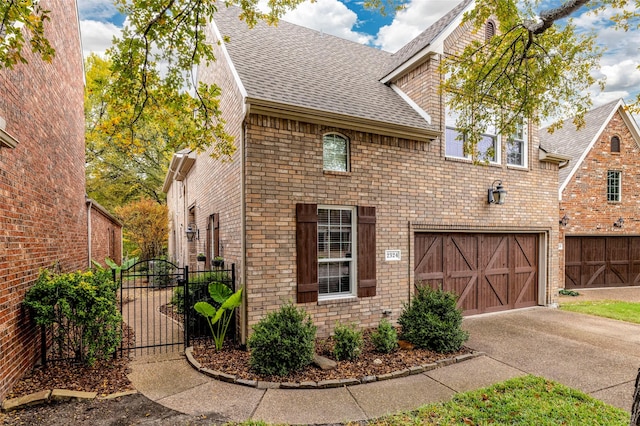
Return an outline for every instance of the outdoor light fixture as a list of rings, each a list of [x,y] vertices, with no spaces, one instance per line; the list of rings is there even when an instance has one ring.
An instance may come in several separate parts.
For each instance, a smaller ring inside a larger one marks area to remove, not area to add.
[[[613,223],[614,228],[615,227],[622,228],[624,223],[624,220],[621,216],[617,221]]]
[[[193,241],[196,236],[196,235],[198,232],[197,228],[196,228],[195,224],[189,224],[185,232],[187,237],[187,239],[189,242]]]
[[[567,223],[568,223],[569,217],[565,214],[560,220],[559,222],[561,226],[566,227]]]
[[[501,180],[495,180],[492,184],[490,189],[488,189],[488,204],[497,204],[501,205],[505,202],[507,191],[503,188]]]

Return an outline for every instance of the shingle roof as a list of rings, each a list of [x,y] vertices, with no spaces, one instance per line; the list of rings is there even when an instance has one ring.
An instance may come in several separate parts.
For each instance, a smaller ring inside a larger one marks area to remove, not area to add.
[[[224,44],[249,98],[262,100],[398,125],[421,130],[436,130],[391,88],[380,82],[379,78],[390,63],[391,54],[383,51],[286,22],[281,20],[276,27],[261,22],[250,30],[246,24],[238,19],[239,8],[219,8],[214,18],[214,22],[222,36],[229,36],[230,40]]]
[[[547,151],[572,157],[568,166],[559,170],[559,182],[561,187],[572,174],[572,170],[579,166],[578,162],[582,155],[590,146],[592,141],[597,137],[599,132],[618,104],[621,100],[616,100],[596,108],[586,113],[584,117],[585,125],[579,131],[570,119],[565,120],[561,129],[556,130],[552,134],[548,133],[547,128],[541,128],[539,132],[540,146]]]
[[[404,46],[392,55],[392,62],[385,72],[385,75],[393,71],[429,45],[452,23],[473,0],[464,0],[419,35]]]

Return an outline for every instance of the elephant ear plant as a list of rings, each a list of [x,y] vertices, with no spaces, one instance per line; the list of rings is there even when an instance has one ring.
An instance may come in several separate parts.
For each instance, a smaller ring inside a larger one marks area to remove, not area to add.
[[[233,294],[232,290],[223,283],[216,282],[209,285],[209,292],[211,297],[215,302],[220,304],[220,308],[217,309],[207,302],[197,302],[194,306],[194,310],[206,318],[214,340],[216,350],[221,350],[232,316],[233,310],[241,305],[242,301],[242,287]]]

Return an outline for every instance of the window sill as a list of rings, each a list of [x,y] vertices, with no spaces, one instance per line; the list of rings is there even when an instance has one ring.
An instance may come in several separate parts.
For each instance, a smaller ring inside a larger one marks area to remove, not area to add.
[[[331,175],[336,176],[350,176],[352,172],[348,171],[347,172],[337,171],[323,170],[323,174],[331,176]]]
[[[463,158],[459,157],[445,156],[445,161],[449,161],[463,163],[469,164],[473,165],[474,164],[472,160],[471,159]],[[501,168],[503,164],[495,162],[491,162],[485,163],[481,162],[477,164],[485,165],[489,167],[496,167]]]
[[[529,167],[527,166],[522,166],[510,164],[507,164],[507,168],[510,169],[524,171],[529,171]]]
[[[355,303],[359,300],[357,296],[349,295],[351,296],[346,296],[331,298],[327,298],[319,299],[318,301],[318,305],[321,306],[325,305],[342,304],[350,304]]]

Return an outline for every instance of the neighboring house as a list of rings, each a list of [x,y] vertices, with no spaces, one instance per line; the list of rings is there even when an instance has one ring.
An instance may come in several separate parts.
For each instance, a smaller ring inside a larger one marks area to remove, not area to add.
[[[224,162],[186,151],[175,154],[165,184],[170,212],[170,255],[182,265],[193,264],[194,253],[218,254],[237,266],[239,284],[246,288],[241,316],[243,341],[257,321],[290,300],[310,313],[322,336],[330,333],[337,322],[355,322],[363,327],[375,326],[383,316],[395,321],[418,284],[444,288],[460,295],[459,304],[467,315],[557,302],[558,230],[556,190],[559,158],[539,149],[537,128],[526,122],[513,138],[487,132],[483,139],[482,152],[494,151],[484,166],[475,165],[464,153],[454,125],[454,115],[445,110],[444,98],[438,91],[441,57],[460,50],[474,35],[461,24],[462,14],[474,4],[466,0],[403,48],[393,54],[281,21],[277,27],[261,23],[251,30],[238,17],[239,9],[220,9],[210,27],[209,38],[217,50],[217,62],[200,70],[200,79],[222,87],[221,105],[228,132],[235,136],[237,150],[231,161]],[[496,202],[501,191],[507,191],[505,204],[489,203],[489,193]],[[187,242],[185,230],[197,231],[195,241]],[[487,22],[487,33],[491,35],[496,23]]]
[[[26,49],[22,52],[28,57],[28,64],[17,64],[14,69],[0,69],[0,401],[4,398],[9,389],[40,357],[40,334],[22,305],[25,294],[37,278],[42,269],[54,267],[64,272],[88,268],[89,264],[88,210],[92,211],[93,229],[100,227],[95,220],[99,210],[85,205],[85,172],[83,63],[76,2],[67,0],[41,0],[39,5],[50,11],[51,20],[45,23],[45,33],[56,52],[53,62],[45,63]]]
[[[621,99],[591,110],[584,116],[585,126],[578,131],[570,119],[565,122],[562,128],[549,135],[545,128],[540,131],[541,143],[552,151],[570,157],[569,166],[561,169],[559,173],[559,189],[561,233],[560,257],[561,267],[560,286],[569,289],[640,285],[640,219],[637,214],[640,203],[640,130]]]
[[[95,201],[87,197],[86,202],[88,214],[88,234],[89,238],[88,247],[88,258],[106,267],[104,260],[108,258],[120,264],[122,259],[122,223],[106,209]]]

